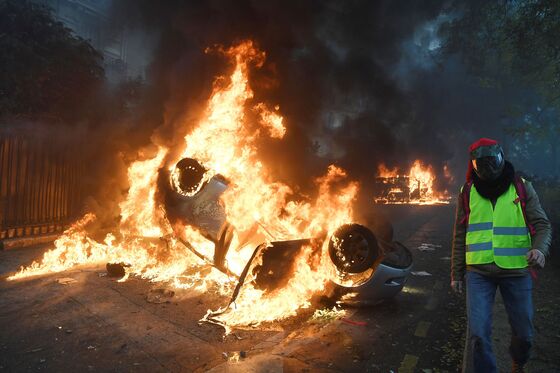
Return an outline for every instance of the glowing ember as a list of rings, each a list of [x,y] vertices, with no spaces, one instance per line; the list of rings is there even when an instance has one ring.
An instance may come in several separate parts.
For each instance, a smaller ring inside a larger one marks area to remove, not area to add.
[[[41,263],[34,263],[10,278],[11,280],[34,275],[63,271],[77,265],[108,262],[129,264],[126,275],[134,275],[154,281],[166,281],[175,286],[205,291],[211,287],[218,289],[222,294],[230,294],[236,280],[214,269],[203,275],[198,270],[204,263],[177,241],[172,234],[179,231],[197,251],[208,257],[212,255],[214,244],[203,237],[199,231],[189,226],[171,226],[156,198],[158,171],[165,166],[171,173],[171,183],[179,183],[173,168],[180,159],[188,157],[197,160],[207,171],[203,180],[208,180],[218,173],[230,181],[221,198],[229,223],[235,228],[236,234],[226,259],[228,267],[239,275],[256,246],[266,239],[270,241],[317,237],[326,237],[341,225],[353,221],[352,203],[358,191],[357,183],[346,181],[346,171],[331,165],[325,175],[315,180],[319,191],[313,202],[298,200],[289,186],[276,181],[259,158],[258,140],[266,136],[280,140],[287,131],[277,106],[272,110],[264,103],[254,103],[254,94],[249,84],[248,75],[250,67],[260,68],[266,56],[249,40],[227,49],[218,47],[207,51],[220,53],[230,59],[233,68],[229,78],[219,77],[197,126],[185,136],[185,147],[178,159],[168,159],[171,152],[161,145],[152,157],[139,156],[140,160],[131,164],[128,171],[130,188],[124,201],[120,203],[121,221],[114,237],[110,233],[102,244],[87,235],[87,224],[95,218],[89,213],[65,232],[55,244],[56,248],[46,253]],[[294,262],[294,273],[285,286],[269,293],[257,288],[248,280],[242,288],[234,306],[218,318],[229,325],[257,325],[261,322],[281,319],[294,315],[298,309],[309,306],[312,295],[323,288],[336,275],[327,253],[327,239],[323,246],[314,251],[311,246],[302,248]],[[241,242],[240,237],[250,236],[254,238]],[[257,116],[245,115],[252,110]],[[192,195],[201,190],[199,185]]]
[[[382,163],[378,168],[378,176],[376,180],[380,190],[378,194],[374,199],[376,203],[399,204],[419,204],[423,205],[438,204],[448,204],[450,199],[447,192],[439,193],[434,190],[435,175],[431,166],[426,166],[419,160],[415,160],[407,176],[400,173],[397,168],[389,169]],[[445,176],[449,173],[448,169],[445,166],[444,171]]]

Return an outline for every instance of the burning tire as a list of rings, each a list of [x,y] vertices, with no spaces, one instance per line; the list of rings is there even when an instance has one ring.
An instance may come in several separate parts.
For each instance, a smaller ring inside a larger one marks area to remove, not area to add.
[[[328,246],[330,258],[338,270],[344,273],[361,273],[372,267],[380,255],[380,249],[376,238],[372,231],[362,225],[356,224],[346,224],[337,229],[331,237]]]

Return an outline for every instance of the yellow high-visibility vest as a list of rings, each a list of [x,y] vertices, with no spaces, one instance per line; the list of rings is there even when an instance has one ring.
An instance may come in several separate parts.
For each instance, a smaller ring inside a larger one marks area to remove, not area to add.
[[[497,266],[506,269],[518,269],[527,267],[526,253],[531,249],[531,238],[529,230],[525,222],[521,205],[514,185],[512,183],[508,190],[497,199],[494,209],[490,200],[483,197],[478,193],[475,186],[471,186],[469,201],[470,211],[466,237],[466,261],[467,265],[485,264],[495,262]]]

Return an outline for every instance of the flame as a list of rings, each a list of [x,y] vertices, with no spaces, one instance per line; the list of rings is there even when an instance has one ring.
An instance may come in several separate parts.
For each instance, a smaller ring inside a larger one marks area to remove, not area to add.
[[[381,177],[388,178],[395,177],[399,177],[399,173],[398,168],[394,167],[396,168],[391,169],[387,168],[385,164],[381,163],[378,167],[378,175]]]
[[[357,193],[358,184],[350,182],[340,187],[347,175],[341,168],[330,166],[325,175],[317,179],[318,195],[314,203],[288,200],[293,193],[289,186],[275,181],[258,157],[257,141],[260,137],[268,135],[273,138],[282,138],[286,130],[283,124],[283,118],[275,111],[270,111],[264,103],[259,103],[252,108],[260,114],[260,120],[256,124],[246,120],[244,108],[254,95],[248,83],[248,71],[250,63],[262,64],[264,55],[255,51],[252,42],[246,42],[223,52],[227,55],[235,57],[235,67],[228,86],[215,88],[203,117],[197,127],[185,137],[185,150],[181,156],[198,159],[208,169],[224,176],[233,182],[222,197],[228,220],[240,232],[256,229],[256,235],[275,240],[285,240],[316,236],[322,233],[333,232],[338,226],[352,221],[352,202]],[[332,274],[324,259],[322,266],[312,272],[309,268],[310,251],[305,249],[296,261],[296,272],[286,287],[274,294],[266,294],[249,284],[243,288],[231,312],[224,314],[220,319],[230,325],[257,324],[264,321],[276,320],[291,316],[300,308],[308,306],[311,295],[323,287]],[[227,260],[230,268],[242,268],[254,246],[245,250],[231,250]]]
[[[163,235],[161,224],[162,216],[159,209],[156,208],[154,196],[156,191],[157,170],[161,165],[166,152],[165,148],[159,148],[157,154],[154,158],[143,161],[134,162],[128,169],[128,179],[130,186],[128,193],[127,199],[119,204],[121,211],[121,222],[120,229],[123,234],[150,237],[159,237]]]
[[[378,179],[381,179],[382,184],[389,185],[384,195],[374,198],[375,203],[404,204],[420,204],[424,205],[437,204],[448,204],[450,199],[447,191],[441,192],[434,191],[434,183],[436,179],[432,166],[423,164],[421,160],[415,160],[410,169],[408,175],[404,175],[399,172],[398,168],[389,169],[383,164],[378,165]],[[446,177],[449,173],[446,165],[443,170]]]
[[[260,114],[261,124],[268,128],[271,137],[276,138],[281,138],[285,135],[286,129],[283,124],[283,117],[267,108],[264,103],[258,103],[253,109]],[[276,106],[275,110],[279,110],[279,106]]]
[[[433,184],[435,177],[431,166],[424,166],[420,160],[416,160],[412,166],[409,173],[409,186],[411,195],[417,194],[421,197],[418,198],[424,198],[431,201],[434,197]]]
[[[40,275],[55,272],[60,272],[80,264],[93,264],[105,260],[112,247],[114,236],[110,235],[106,237],[105,244],[100,244],[88,237],[86,232],[85,227],[96,219],[95,215],[91,213],[87,213],[64,232],[64,234],[55,241],[55,249],[47,251],[44,255],[41,262],[34,262],[26,268],[22,268],[19,272],[7,279],[13,280],[35,275]]]
[[[289,280],[287,285],[272,294],[266,294],[261,290],[251,286],[244,287],[235,303],[231,305],[230,312],[222,315],[217,318],[227,325],[257,325],[263,322],[279,320],[296,315],[297,310],[301,308],[307,308],[311,305],[310,300],[313,294],[324,288],[328,280],[334,278],[335,274],[333,267],[325,260],[318,260],[313,255],[312,247],[306,247],[300,254],[296,261],[294,276]],[[312,263],[315,259],[319,263]]]
[[[87,226],[95,217],[89,213],[67,230],[55,244],[55,249],[47,252],[40,263],[34,263],[10,278],[14,279],[41,274],[63,271],[76,265],[107,262],[128,263],[127,273],[155,281],[166,281],[176,287],[197,289],[202,292],[214,287],[220,294],[230,294],[236,281],[215,269],[203,270],[204,262],[182,246],[172,235],[172,228],[156,198],[158,170],[167,166],[171,172],[178,159],[189,157],[197,160],[208,170],[207,179],[219,173],[231,182],[221,198],[229,223],[235,227],[237,233],[227,257],[228,267],[239,273],[244,266],[255,247],[266,239],[272,241],[328,236],[339,226],[353,221],[352,205],[358,190],[358,183],[348,181],[344,170],[333,165],[329,166],[325,174],[316,179],[317,193],[314,198],[300,199],[289,186],[276,180],[259,158],[259,140],[268,137],[280,141],[286,133],[285,123],[277,105],[272,109],[265,103],[255,103],[248,76],[250,68],[263,66],[266,55],[249,40],[229,48],[215,47],[206,51],[219,53],[230,59],[232,70],[228,78],[217,77],[212,93],[198,123],[185,137],[184,149],[174,162],[165,162],[171,151],[161,145],[152,158],[139,154],[140,160],[132,163],[128,170],[129,189],[126,197],[120,205],[121,219],[116,236],[109,234],[102,244],[87,236]],[[328,240],[324,241],[318,252],[310,247],[303,248],[295,261],[293,275],[284,287],[270,293],[257,289],[250,281],[244,285],[234,306],[218,318],[228,325],[257,325],[262,322],[282,319],[294,315],[300,308],[309,307],[311,296],[321,289],[336,275],[326,252]],[[181,228],[188,242],[207,257],[212,257],[213,245],[194,228],[187,226]],[[238,237],[249,232],[261,241],[240,244]]]

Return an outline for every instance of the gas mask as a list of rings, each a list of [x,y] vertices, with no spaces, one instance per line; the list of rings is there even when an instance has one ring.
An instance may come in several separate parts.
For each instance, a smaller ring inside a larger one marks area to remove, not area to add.
[[[488,181],[493,181],[500,177],[504,168],[505,162],[501,146],[496,144],[497,145],[486,146],[482,146],[476,149],[471,152],[471,159],[474,171],[481,180]]]

